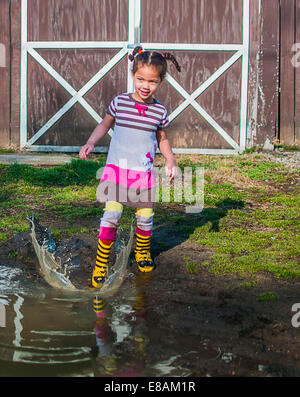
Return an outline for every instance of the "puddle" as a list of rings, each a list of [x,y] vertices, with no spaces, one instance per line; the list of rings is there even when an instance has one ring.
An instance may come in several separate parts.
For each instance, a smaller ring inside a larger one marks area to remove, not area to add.
[[[35,281],[26,285],[18,279],[23,272],[19,269],[13,270],[2,265],[0,272],[0,305],[5,307],[5,327],[0,327],[0,376],[45,376],[100,377],[124,377],[141,376],[148,377],[235,376],[240,371],[244,374],[257,374],[261,376],[272,376],[268,367],[253,359],[238,357],[223,346],[215,344],[211,338],[179,333],[171,328],[159,328],[156,321],[157,311],[154,315],[147,299],[145,284],[151,288],[151,281],[130,272],[116,296],[105,298],[98,296],[88,296],[79,292],[57,290]],[[160,325],[164,319],[159,318]]]
[[[10,281],[15,277],[19,277],[20,273],[12,275],[12,269],[2,266],[0,274],[0,304],[5,307],[5,327],[0,327],[0,376],[103,376],[190,376],[193,372],[180,362],[184,355],[194,354],[201,355],[205,358],[215,360],[219,353],[207,346],[207,340],[186,341],[184,346],[182,337],[171,331],[159,330],[154,322],[149,321],[147,303],[143,287],[139,291],[139,286],[143,285],[133,273],[129,275],[117,296],[109,298],[85,296],[73,291],[61,291],[35,283],[21,287],[21,281]]]

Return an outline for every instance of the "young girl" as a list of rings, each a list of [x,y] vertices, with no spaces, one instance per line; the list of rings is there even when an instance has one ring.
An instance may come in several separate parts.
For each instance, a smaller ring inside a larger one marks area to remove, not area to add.
[[[153,205],[155,194],[154,157],[158,147],[165,159],[165,166],[166,174],[172,180],[176,174],[176,163],[165,130],[169,124],[166,108],[153,97],[165,77],[167,70],[167,60],[171,60],[179,72],[180,68],[173,54],[167,53],[161,54],[157,52],[145,51],[138,45],[128,57],[133,62],[132,73],[134,81],[134,93],[124,93],[114,98],[107,109],[107,113],[103,120],[95,129],[85,145],[81,149],[78,156],[82,159],[86,159],[88,154],[92,152],[97,142],[115,125],[114,132],[110,144],[106,164],[97,191],[97,201],[106,203],[100,225],[96,262],[92,277],[92,287],[99,287],[105,281],[110,250],[115,239],[119,221],[123,210],[123,204],[136,208],[136,239],[135,258],[139,270],[143,272],[150,272],[156,267],[150,256],[150,242],[152,234],[153,214]]]

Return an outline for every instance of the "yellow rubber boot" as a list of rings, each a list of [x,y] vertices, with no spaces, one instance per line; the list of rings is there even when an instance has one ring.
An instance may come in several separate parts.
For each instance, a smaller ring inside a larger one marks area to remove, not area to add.
[[[95,288],[99,288],[105,282],[107,275],[108,267],[108,263],[111,247],[113,243],[113,241],[104,241],[100,239],[98,239],[98,244],[96,262],[93,272],[92,277],[92,287]]]
[[[136,236],[136,240],[135,259],[137,263],[138,267],[138,269],[142,272],[150,272],[155,269],[155,264],[151,258],[150,250],[151,236],[143,236],[137,233]]]

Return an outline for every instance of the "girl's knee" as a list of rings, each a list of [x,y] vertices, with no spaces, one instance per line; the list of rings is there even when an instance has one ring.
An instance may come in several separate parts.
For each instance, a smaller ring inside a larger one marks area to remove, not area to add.
[[[117,202],[107,202],[104,209],[103,215],[100,221],[100,228],[98,237],[107,240],[114,240],[116,235],[116,232],[118,227],[119,221],[122,215],[123,208],[122,204],[121,204]]]
[[[123,209],[123,205],[118,202],[112,201],[108,201],[105,206],[104,211],[113,212],[121,212],[122,214]]]
[[[150,218],[153,217],[154,213],[153,208],[139,208],[138,210],[137,208],[136,214],[137,218],[139,216],[146,218]]]
[[[121,204],[117,202],[107,202],[104,209],[103,214],[100,225],[102,226],[111,227],[117,227],[120,219],[122,215],[123,208],[122,204]]]
[[[152,208],[141,208],[136,211],[137,226],[137,230],[148,232],[150,232],[152,230],[153,222],[153,217],[154,213]]]

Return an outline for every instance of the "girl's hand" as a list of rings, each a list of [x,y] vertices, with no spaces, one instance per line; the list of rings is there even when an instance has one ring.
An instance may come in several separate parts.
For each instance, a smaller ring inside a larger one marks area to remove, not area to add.
[[[168,176],[170,177],[169,182],[170,180],[171,182],[178,173],[176,163],[175,161],[167,161],[165,167],[166,176]]]
[[[81,147],[83,148],[80,149],[79,156],[80,158],[85,160],[90,153],[94,150],[94,145],[90,143],[88,143]]]

